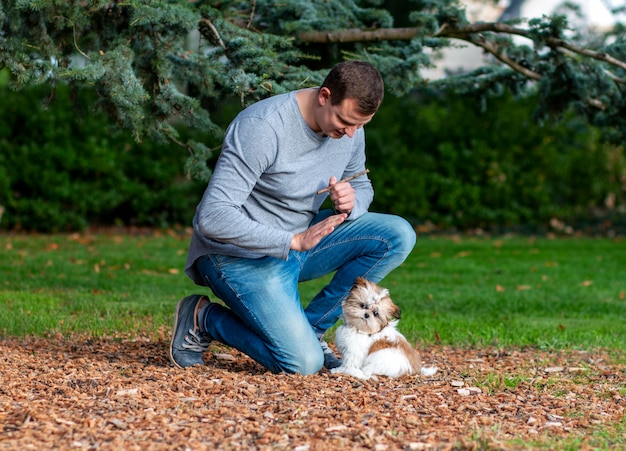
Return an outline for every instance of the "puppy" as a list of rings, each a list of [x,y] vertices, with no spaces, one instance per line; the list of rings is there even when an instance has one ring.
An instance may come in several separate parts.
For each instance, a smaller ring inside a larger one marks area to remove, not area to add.
[[[359,276],[348,297],[342,304],[342,314],[343,324],[338,327],[335,334],[336,344],[342,356],[342,365],[331,370],[332,374],[343,373],[362,379],[369,379],[378,375],[393,377],[421,374],[421,360],[419,352],[411,346],[402,334],[396,328],[400,318],[400,308],[393,303],[388,290]]]

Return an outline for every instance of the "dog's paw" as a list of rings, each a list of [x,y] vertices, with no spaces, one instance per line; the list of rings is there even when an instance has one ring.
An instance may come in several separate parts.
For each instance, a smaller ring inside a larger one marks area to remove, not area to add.
[[[433,366],[429,367],[422,367],[421,370],[421,375],[426,376],[432,376],[437,372],[438,368]]]
[[[330,370],[332,374],[344,374],[355,377],[359,379],[365,380],[369,378],[362,370],[358,368],[354,368],[350,367],[340,366],[341,367],[334,368]]]

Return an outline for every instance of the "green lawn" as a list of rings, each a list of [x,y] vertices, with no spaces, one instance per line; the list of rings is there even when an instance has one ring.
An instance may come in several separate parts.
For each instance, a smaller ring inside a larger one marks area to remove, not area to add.
[[[444,343],[456,345],[461,344],[529,345],[540,347],[573,348],[595,346],[626,349],[626,298],[626,240],[579,238],[555,239],[514,238],[470,239],[422,238],[403,268],[392,275],[387,280],[397,300],[407,312],[404,327],[426,342],[440,340]]]
[[[408,261],[382,281],[404,312],[399,328],[412,340],[425,344],[436,343],[460,345],[532,346],[542,348],[596,348],[626,349],[626,239],[501,237],[497,238],[438,237],[421,236]],[[84,333],[96,336],[161,335],[170,328],[174,306],[179,298],[194,292],[208,293],[206,288],[196,287],[183,273],[189,237],[185,234],[161,233],[149,236],[103,234],[91,235],[0,235],[0,275],[0,300],[4,313],[0,322],[0,333],[7,336]],[[325,281],[321,280],[301,285],[302,299],[310,299]]]

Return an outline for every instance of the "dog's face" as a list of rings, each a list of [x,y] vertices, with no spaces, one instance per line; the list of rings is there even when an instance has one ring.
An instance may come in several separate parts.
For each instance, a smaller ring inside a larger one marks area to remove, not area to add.
[[[344,302],[342,306],[343,312],[343,319],[345,324],[354,328],[363,333],[370,334],[377,333],[389,324],[390,320],[396,320],[400,318],[400,308],[394,304],[390,297],[388,290],[377,285],[361,277],[357,278],[348,298]]]

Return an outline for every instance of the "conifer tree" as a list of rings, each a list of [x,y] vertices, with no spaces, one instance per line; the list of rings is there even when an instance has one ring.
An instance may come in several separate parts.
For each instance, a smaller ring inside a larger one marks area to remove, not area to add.
[[[173,0],[3,0],[0,4],[0,68],[9,72],[12,89],[45,83],[52,90],[62,82],[76,89],[92,88],[98,93],[98,109],[105,112],[140,139],[172,140],[188,148],[195,168],[203,168],[210,151],[202,143],[180,142],[174,123],[179,122],[206,130],[219,137],[223,130],[212,122],[210,111],[227,97],[236,96],[243,107],[263,97],[298,88],[318,85],[330,66],[338,60],[356,58],[372,61],[382,72],[389,90],[399,96],[425,84],[487,95],[508,90],[519,93],[536,88],[541,94],[538,116],[557,115],[572,107],[592,123],[605,127],[614,139],[623,140],[626,134],[626,39],[622,25],[603,35],[585,35],[569,29],[566,17],[558,15],[504,23],[469,23],[462,5],[455,0],[408,0],[406,4],[408,27],[395,28],[392,14],[380,0]],[[420,78],[420,69],[436,64],[435,51],[461,43],[478,46],[493,57],[492,62],[476,70],[432,82]],[[519,44],[513,37],[527,37],[527,44]]]

